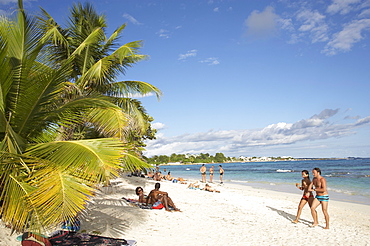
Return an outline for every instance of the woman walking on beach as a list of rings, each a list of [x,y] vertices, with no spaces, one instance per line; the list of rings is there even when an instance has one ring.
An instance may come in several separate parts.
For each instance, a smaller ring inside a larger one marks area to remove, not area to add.
[[[301,190],[303,190],[303,195],[298,206],[298,210],[297,213],[296,218],[293,222],[292,220],[293,223],[298,223],[303,207],[308,203],[310,207],[311,207],[314,197],[312,193],[312,191],[308,191],[308,189],[311,183],[311,181],[309,177],[309,171],[305,170],[304,170],[300,173],[302,173],[302,177],[301,186],[299,186],[299,183],[296,183],[296,187]]]

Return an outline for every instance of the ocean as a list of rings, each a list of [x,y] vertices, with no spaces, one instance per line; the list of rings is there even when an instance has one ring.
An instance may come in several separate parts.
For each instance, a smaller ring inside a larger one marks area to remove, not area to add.
[[[213,165],[215,169],[214,181],[215,185],[220,185],[219,174],[219,165],[221,165],[225,171],[223,180],[225,184],[230,183],[250,186],[256,188],[301,194],[302,192],[294,186],[301,181],[301,170],[308,170],[310,174],[310,178],[312,181],[312,169],[316,167],[320,168],[322,172],[322,176],[326,177],[330,199],[341,201],[370,205],[370,158],[368,159],[323,160],[291,161],[261,162],[254,162],[222,163],[206,164],[207,170],[207,181],[209,181],[209,168]],[[194,180],[201,180],[201,175],[199,171],[200,165],[161,165],[160,170],[163,174],[164,170],[171,172],[171,176]]]

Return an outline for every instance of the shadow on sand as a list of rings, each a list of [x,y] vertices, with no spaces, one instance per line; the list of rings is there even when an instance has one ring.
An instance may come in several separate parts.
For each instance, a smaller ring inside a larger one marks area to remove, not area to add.
[[[277,209],[269,206],[266,207],[270,209],[273,211],[277,212],[278,214],[286,219],[291,222],[294,220],[295,220],[296,217],[297,216],[286,212],[282,210]],[[304,219],[300,219],[299,222],[300,223],[302,223],[308,226],[310,226],[312,223],[312,221],[309,221]],[[319,227],[321,227],[320,225]]]
[[[87,209],[82,213],[81,224],[81,232],[84,232],[92,234],[121,238],[125,231],[129,230],[133,226],[139,225],[147,222],[147,211],[133,206],[125,201],[122,197],[131,198],[135,198],[135,193],[134,189],[127,188],[127,185],[122,185],[123,182],[130,185],[133,187],[140,186],[144,187],[147,180],[143,178],[133,177],[127,177],[122,174],[121,179],[112,180],[110,186],[100,187],[92,201],[88,203]]]

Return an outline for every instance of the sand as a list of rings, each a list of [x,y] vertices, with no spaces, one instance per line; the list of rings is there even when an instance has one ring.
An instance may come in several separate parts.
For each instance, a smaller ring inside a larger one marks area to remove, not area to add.
[[[324,230],[325,222],[320,206],[318,209],[319,226],[312,228],[308,227],[312,222],[309,206],[304,207],[299,224],[295,224],[291,222],[295,217],[301,194],[299,190],[294,193],[287,193],[253,188],[246,186],[227,184],[210,184],[221,192],[216,193],[199,190],[187,189],[187,185],[177,183],[161,182],[161,190],[166,191],[182,212],[168,212],[164,210],[148,210],[137,208],[125,202],[121,197],[135,198],[134,189],[138,186],[142,186],[146,194],[154,187],[155,182],[147,179],[134,177],[125,177],[114,180],[111,187],[104,187],[90,205],[82,222],[81,230],[90,233],[95,233],[107,236],[136,240],[138,246],[187,245],[307,245],[370,245],[370,206],[329,200],[330,230]],[[10,231],[3,227],[0,231],[0,246],[21,245],[15,239],[16,235],[9,236]]]

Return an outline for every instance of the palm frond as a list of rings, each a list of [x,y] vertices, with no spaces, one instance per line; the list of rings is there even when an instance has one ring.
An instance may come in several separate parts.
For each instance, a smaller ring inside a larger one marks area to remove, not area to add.
[[[146,82],[140,81],[119,81],[121,82],[117,82],[111,83],[111,89],[109,95],[116,97],[127,97],[144,96],[153,93],[155,94],[158,100],[159,100],[162,95],[162,93],[158,88],[153,85]]]
[[[54,163],[57,163],[59,169],[64,172],[74,173],[76,176],[94,183],[107,182],[113,177],[118,176],[118,170],[120,167],[119,159],[121,156],[124,149],[123,143],[116,139],[111,139],[104,138],[100,139],[85,140],[73,141],[58,141],[47,143],[39,144],[29,147],[24,154],[40,159],[47,160]]]
[[[122,25],[113,32],[110,37],[109,37],[104,45],[103,49],[105,50],[109,50],[112,45],[114,45],[115,40],[119,38],[120,33],[123,31],[126,26],[126,24],[124,24]]]
[[[99,41],[100,36],[104,33],[102,29],[103,28],[96,28],[81,44],[77,47],[71,55],[81,55],[82,51],[86,49],[87,46],[94,44],[98,39]]]

